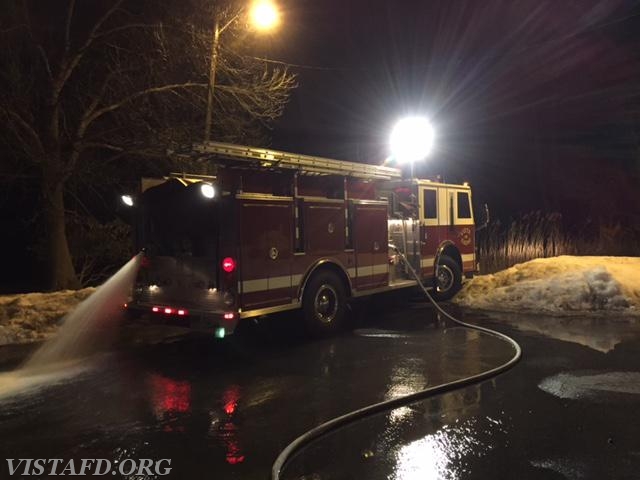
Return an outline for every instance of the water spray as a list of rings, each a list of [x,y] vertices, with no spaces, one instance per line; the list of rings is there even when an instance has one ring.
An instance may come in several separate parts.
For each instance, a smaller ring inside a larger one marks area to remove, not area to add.
[[[64,322],[55,336],[43,344],[25,363],[22,368],[28,370],[46,367],[59,362],[73,360],[89,355],[99,349],[105,348],[114,337],[123,312],[122,307],[127,300],[139,268],[142,254],[138,254],[134,257],[64,318]]]

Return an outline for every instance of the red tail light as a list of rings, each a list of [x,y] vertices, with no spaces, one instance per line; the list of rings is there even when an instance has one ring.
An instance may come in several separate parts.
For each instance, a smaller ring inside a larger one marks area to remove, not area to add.
[[[179,316],[184,316],[188,315],[188,310],[183,308],[175,308],[158,306],[154,306],[150,309],[155,313],[159,313],[161,312],[168,315],[172,315],[176,314]]]
[[[227,257],[223,259],[222,264],[222,269],[227,273],[232,273],[236,268],[236,263],[234,259],[230,257]]]
[[[143,256],[141,260],[140,266],[143,268],[148,268],[150,265],[150,261],[148,257],[147,256]]]

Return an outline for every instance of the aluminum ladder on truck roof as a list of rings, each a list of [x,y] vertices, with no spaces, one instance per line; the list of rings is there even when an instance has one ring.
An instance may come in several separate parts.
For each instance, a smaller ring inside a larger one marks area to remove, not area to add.
[[[298,170],[302,173],[321,174],[332,174],[362,178],[383,179],[402,178],[400,169],[325,158],[266,149],[218,142],[206,142],[193,145],[193,151],[200,154],[226,158],[242,162],[253,163],[265,168],[282,168]]]

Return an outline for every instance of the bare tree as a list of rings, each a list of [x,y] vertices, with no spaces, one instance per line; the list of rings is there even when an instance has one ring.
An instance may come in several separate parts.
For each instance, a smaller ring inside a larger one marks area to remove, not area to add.
[[[8,153],[2,160],[7,170],[27,169],[39,182],[42,204],[41,214],[50,289],[77,288],[78,281],[65,231],[65,188],[76,174],[88,171],[87,162],[99,164],[132,155],[161,156],[171,144],[191,142],[200,138],[208,73],[206,51],[207,25],[199,26],[193,21],[198,12],[157,12],[155,1],[148,5],[117,0],[109,4],[58,0],[50,2],[25,1],[10,3],[0,18],[0,39],[4,47],[0,55],[0,141]],[[261,131],[282,113],[296,78],[285,69],[271,67],[268,63],[247,57],[230,46],[222,50],[220,66],[220,84],[216,92],[217,138],[236,140]],[[86,181],[102,181],[91,175]]]

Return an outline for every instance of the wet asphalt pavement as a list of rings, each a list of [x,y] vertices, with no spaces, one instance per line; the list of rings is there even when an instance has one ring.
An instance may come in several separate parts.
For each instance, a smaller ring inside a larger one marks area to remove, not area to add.
[[[0,400],[0,477],[9,477],[5,458],[102,458],[121,461],[127,458],[172,458],[170,478],[209,479],[267,479],[275,456],[294,438],[321,422],[361,407],[483,371],[508,360],[514,351],[500,339],[441,322],[427,304],[407,304],[384,309],[375,304],[354,331],[331,339],[308,341],[289,329],[297,317],[278,319],[269,327],[252,327],[231,341],[218,342],[198,337],[180,337],[132,345],[132,338],[147,335],[137,327],[128,329],[117,349],[86,361],[80,374]],[[635,411],[640,405],[640,321],[620,319],[556,319],[506,315],[477,316],[463,318],[513,336],[523,347],[523,360],[512,370],[490,381],[377,415],[344,428],[309,445],[293,458],[282,475],[288,479],[421,479],[514,478],[569,479],[640,478],[640,422]]]

